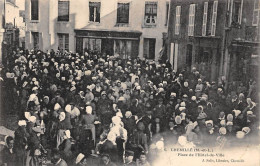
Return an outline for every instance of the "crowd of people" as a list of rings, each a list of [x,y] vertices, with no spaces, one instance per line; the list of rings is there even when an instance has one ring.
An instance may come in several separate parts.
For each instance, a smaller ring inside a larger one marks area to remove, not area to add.
[[[3,93],[6,112],[11,111],[19,116],[18,127],[15,131],[15,137],[6,136],[6,147],[2,152],[3,162],[9,166],[14,165],[31,166],[46,165],[50,163],[61,166],[72,165],[103,165],[112,166],[116,165],[147,166],[152,165],[158,153],[169,147],[214,147],[222,149],[234,147],[252,140],[258,136],[259,127],[257,85],[256,79],[244,84],[231,83],[226,89],[228,83],[225,79],[215,82],[210,82],[194,68],[190,71],[173,71],[170,62],[161,63],[138,58],[134,59],[121,59],[118,55],[114,56],[92,52],[86,52],[82,55],[69,52],[51,51],[47,53],[37,50],[26,50],[18,49],[13,52],[2,70],[1,83],[4,88]]]

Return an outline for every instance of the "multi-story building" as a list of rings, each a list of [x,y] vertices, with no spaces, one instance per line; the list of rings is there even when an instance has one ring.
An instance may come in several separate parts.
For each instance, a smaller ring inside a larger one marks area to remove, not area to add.
[[[259,50],[259,41],[257,38],[253,39],[249,39],[248,37],[250,33],[254,33],[254,37],[258,36],[259,18],[259,0],[171,0],[170,4],[170,8],[168,32],[168,54],[170,61],[174,66],[174,70],[181,70],[185,68],[189,70],[193,67],[195,67],[210,80],[215,81],[222,78],[225,78],[229,80],[240,80],[239,73],[244,67],[244,75],[250,74],[254,67],[252,67],[256,64],[252,58],[257,56],[257,50]],[[238,73],[238,76],[235,78],[233,73]],[[242,64],[246,62],[247,66]]]
[[[133,57],[143,57],[158,60],[160,51],[163,45],[163,36],[167,31],[169,2],[165,0],[81,0],[26,0],[25,6],[26,10],[26,23],[27,27],[26,34],[27,49],[38,48],[45,51],[50,49],[69,50],[75,52],[94,51],[98,51],[105,54],[119,54],[122,58]]]
[[[17,1],[15,0],[5,0],[3,6],[4,10],[4,21],[5,35],[4,39],[6,43],[10,46],[16,47],[20,47],[24,46],[25,38],[25,20],[23,16],[24,10],[24,2],[26,1],[22,0]]]

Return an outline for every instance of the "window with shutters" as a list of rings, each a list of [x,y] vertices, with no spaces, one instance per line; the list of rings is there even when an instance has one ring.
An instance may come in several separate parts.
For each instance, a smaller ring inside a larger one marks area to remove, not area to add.
[[[31,0],[31,20],[39,20],[39,0]]]
[[[259,21],[260,5],[259,0],[255,0],[254,3],[253,19],[252,24],[254,26],[258,26]]]
[[[39,33],[37,32],[31,32],[32,36],[32,41],[34,50],[38,50],[39,48]]]
[[[202,36],[206,36],[207,26],[207,21],[208,7],[208,2],[204,2],[204,6],[203,19],[202,32]]]
[[[176,12],[175,27],[175,35],[179,35],[180,27],[180,20],[181,10],[181,6],[176,6]]]
[[[195,13],[195,4],[191,4],[189,10],[189,19],[188,32],[188,36],[194,36],[194,27]]]
[[[165,26],[169,25],[168,24],[169,10],[169,2],[166,2],[166,17]]]
[[[117,14],[117,23],[129,23],[129,3],[118,3]]]
[[[212,20],[211,27],[211,36],[215,36],[216,26],[217,15],[218,1],[214,1],[213,6]]]
[[[228,6],[229,12],[229,26],[237,26],[241,24],[242,18],[243,2],[243,0],[231,0],[227,1],[229,2]]]
[[[89,21],[96,22],[100,22],[100,11],[101,3],[99,2],[89,2]]]
[[[157,2],[145,2],[145,25],[156,25],[157,19]]]
[[[58,21],[69,21],[69,1],[67,0],[59,0],[58,3]]]
[[[66,51],[64,50],[69,51],[69,34],[59,33],[58,34],[58,50],[60,50],[62,52]]]

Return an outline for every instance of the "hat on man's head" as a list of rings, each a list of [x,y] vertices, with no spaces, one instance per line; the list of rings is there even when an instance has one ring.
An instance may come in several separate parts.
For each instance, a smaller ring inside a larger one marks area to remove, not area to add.
[[[125,152],[125,156],[134,156],[134,152],[130,150],[126,150]]]

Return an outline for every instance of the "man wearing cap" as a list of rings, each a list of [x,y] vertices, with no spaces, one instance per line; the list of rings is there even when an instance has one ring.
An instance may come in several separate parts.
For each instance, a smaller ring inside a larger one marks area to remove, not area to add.
[[[125,153],[125,162],[124,166],[136,166],[136,164],[133,160],[134,154],[134,152],[130,150],[126,150]]]
[[[105,125],[106,124],[110,124],[111,119],[112,117],[111,106],[109,100],[108,101],[106,93],[107,92],[103,91],[101,93],[101,98],[98,100],[97,105],[97,111],[98,117],[99,115],[101,119],[101,123]]]
[[[99,166],[116,166],[116,164],[115,163],[111,161],[110,156],[109,154],[102,154],[101,156],[101,160]]]
[[[63,97],[61,97],[61,92],[62,91],[58,90],[55,92],[55,97],[51,100],[51,104],[54,106],[57,102],[58,103],[62,106],[60,107],[63,107],[65,106],[65,102]]]
[[[153,116],[156,117],[160,118],[161,120],[164,116],[166,111],[166,108],[164,104],[163,106],[163,98],[160,97],[158,100],[158,105],[156,105],[153,112]]]
[[[62,159],[60,153],[59,154],[58,150],[54,150],[54,152],[52,152],[52,155],[51,162],[57,166],[68,166],[65,160]]]
[[[171,117],[175,116],[175,111],[174,113],[175,107],[175,106],[177,102],[175,98],[176,93],[171,93],[170,99],[167,104],[166,107],[166,117],[168,121],[169,119],[170,121]]]

